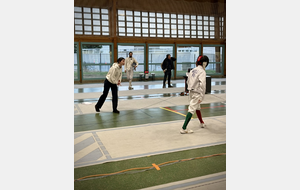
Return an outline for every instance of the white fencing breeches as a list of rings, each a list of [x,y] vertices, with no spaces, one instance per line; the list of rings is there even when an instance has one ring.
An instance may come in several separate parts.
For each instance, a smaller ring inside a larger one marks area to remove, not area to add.
[[[133,77],[133,69],[128,69],[130,70],[126,70],[127,78],[128,81],[129,79],[129,87],[133,86],[131,84]]]
[[[193,114],[197,111],[195,110],[200,110],[201,108],[200,103],[198,103],[200,99],[200,94],[198,93],[193,92],[189,91],[189,100],[190,104],[189,102],[188,113],[189,111],[192,115]]]

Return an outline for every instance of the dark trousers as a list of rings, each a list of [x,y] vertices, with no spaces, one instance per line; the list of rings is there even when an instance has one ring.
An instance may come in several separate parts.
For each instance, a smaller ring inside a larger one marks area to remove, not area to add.
[[[168,84],[170,87],[171,83],[170,85],[171,75],[171,70],[168,69],[164,74],[163,86],[164,84],[165,86],[166,79],[168,75]]]
[[[103,93],[100,97],[96,105],[97,108],[101,109],[102,106],[106,99],[110,88],[111,88],[112,94],[112,101],[113,111],[117,110],[118,102],[118,89],[117,84],[113,84],[111,83],[106,79],[104,82],[104,88]]]

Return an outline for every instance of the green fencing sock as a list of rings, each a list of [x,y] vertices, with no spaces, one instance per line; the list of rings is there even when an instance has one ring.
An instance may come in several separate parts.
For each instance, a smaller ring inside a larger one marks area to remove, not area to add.
[[[188,114],[187,113],[186,118],[184,124],[182,128],[185,130],[193,114],[192,115],[189,111]]]

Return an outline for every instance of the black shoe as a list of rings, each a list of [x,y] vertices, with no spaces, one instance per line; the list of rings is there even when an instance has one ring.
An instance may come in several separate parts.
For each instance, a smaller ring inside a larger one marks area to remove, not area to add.
[[[164,86],[163,84],[163,88],[166,88],[165,84]]]
[[[173,86],[169,85],[168,84],[168,88],[173,88]]]
[[[114,110],[113,113],[118,113],[119,115],[120,111],[116,110]]]
[[[96,104],[95,107],[96,112],[100,112],[99,108],[97,108]]]

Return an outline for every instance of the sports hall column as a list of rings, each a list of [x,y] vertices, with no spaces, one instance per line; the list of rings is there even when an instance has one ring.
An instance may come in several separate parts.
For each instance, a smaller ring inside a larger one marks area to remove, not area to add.
[[[79,76],[80,74],[79,79],[80,79],[79,82],[82,83],[82,56],[81,47],[81,43],[79,40],[78,44],[78,48],[79,58]]]
[[[116,4],[117,0],[111,0],[112,2],[111,19],[111,27],[112,25],[111,35],[113,40],[114,46],[113,50],[115,53],[114,52],[114,57],[112,59],[114,60],[111,60],[111,64],[113,64],[116,60],[117,62],[118,57],[117,52],[117,37],[116,33],[117,29],[117,18],[116,20],[117,15]]]
[[[174,64],[174,80],[176,80],[177,72],[177,68],[176,70],[177,66],[177,44],[175,41],[174,43],[175,47],[174,45],[175,51],[174,52],[174,56],[176,59],[175,63]]]
[[[148,48],[148,43],[146,40],[145,44],[146,48],[145,53],[146,51],[146,56],[145,60],[146,58],[145,62],[145,66],[144,70],[145,70],[149,71],[148,66],[148,53],[149,55]],[[151,74],[150,72],[149,74]]]

